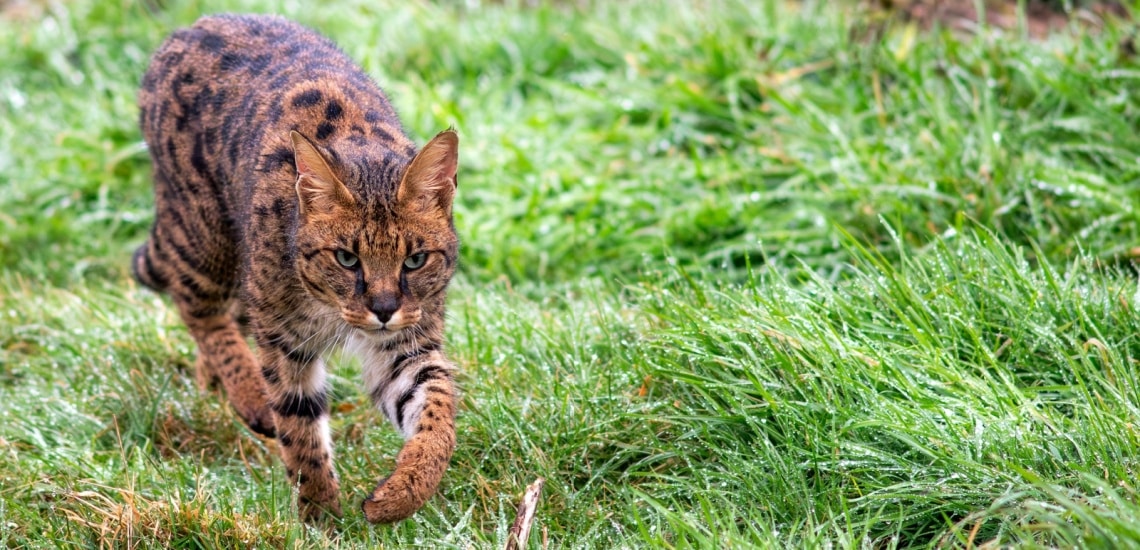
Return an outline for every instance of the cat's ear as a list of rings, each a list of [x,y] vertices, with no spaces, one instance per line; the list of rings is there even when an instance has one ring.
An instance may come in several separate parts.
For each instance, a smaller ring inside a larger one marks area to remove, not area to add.
[[[458,135],[452,128],[438,134],[421,149],[405,172],[398,189],[397,200],[399,204],[424,209],[436,207],[449,214],[457,185],[458,147]]]
[[[355,201],[350,192],[332,172],[323,156],[312,143],[298,132],[292,130],[290,134],[293,145],[297,172],[296,191],[298,195],[301,215],[320,212],[329,213],[338,208],[353,208]]]

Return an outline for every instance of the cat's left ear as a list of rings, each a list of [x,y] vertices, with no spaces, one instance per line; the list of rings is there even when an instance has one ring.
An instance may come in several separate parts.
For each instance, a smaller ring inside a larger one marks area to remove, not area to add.
[[[423,209],[435,206],[449,214],[457,185],[458,145],[458,135],[452,128],[438,134],[423,147],[410,164],[402,179],[397,192],[397,201],[402,205],[414,206]]]

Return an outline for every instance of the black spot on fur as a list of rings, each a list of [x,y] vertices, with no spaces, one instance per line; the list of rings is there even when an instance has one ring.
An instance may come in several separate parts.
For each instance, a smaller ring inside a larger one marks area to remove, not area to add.
[[[203,139],[199,139],[195,141],[190,160],[193,167],[199,176],[206,177],[208,170],[208,165],[203,152]]]
[[[293,107],[302,108],[311,107],[319,103],[323,97],[320,91],[314,89],[310,89],[294,97],[292,101]]]
[[[421,370],[417,375],[413,384],[396,402],[396,424],[403,427],[403,421],[405,413],[405,407],[415,395],[421,386],[430,380],[444,378],[448,376],[447,371],[437,366],[428,366]]]
[[[226,72],[233,71],[241,68],[246,63],[246,58],[242,55],[231,52],[227,52],[222,55],[219,67],[221,71]]]
[[[216,53],[222,50],[226,45],[224,39],[217,35],[208,33],[203,36],[199,42],[201,44],[202,48],[208,51]]]
[[[386,142],[394,141],[394,137],[382,128],[378,126],[373,126],[371,129],[371,133],[378,138]]]
[[[343,109],[340,103],[335,99],[329,101],[326,107],[325,114],[325,118],[329,121],[338,121],[343,115]]]
[[[251,73],[255,76],[259,75],[269,66],[272,61],[272,56],[268,54],[263,54],[252,59],[249,63],[248,67]]]
[[[268,171],[276,170],[284,165],[292,166],[295,160],[294,152],[288,146],[283,146],[276,148],[271,154],[264,156],[264,164],[261,170]]]

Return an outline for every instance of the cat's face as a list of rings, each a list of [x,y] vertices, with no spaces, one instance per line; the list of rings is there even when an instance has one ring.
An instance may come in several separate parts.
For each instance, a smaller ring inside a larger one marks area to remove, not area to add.
[[[451,203],[455,188],[457,141],[453,132],[445,132],[433,139],[413,161],[405,173],[394,201],[379,216],[374,208],[362,205],[337,179],[313,147],[298,135],[294,139],[299,175],[297,186],[301,213],[295,240],[297,247],[296,270],[302,285],[314,298],[337,310],[348,325],[385,339],[420,322],[426,307],[438,307],[455,268],[458,242],[451,222]]]

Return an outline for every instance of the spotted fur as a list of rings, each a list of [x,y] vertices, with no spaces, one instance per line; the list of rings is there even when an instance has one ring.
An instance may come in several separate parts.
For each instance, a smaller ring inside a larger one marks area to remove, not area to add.
[[[346,347],[363,357],[365,390],[406,439],[393,472],[363,500],[363,512],[370,522],[392,522],[412,515],[436,490],[455,447],[456,398],[451,363],[443,353],[445,291],[456,267],[458,244],[451,211],[456,182],[458,139],[454,131],[443,131],[418,151],[402,130],[393,108],[378,87],[327,39],[279,17],[223,15],[202,18],[192,27],[175,32],[154,55],[139,92],[140,121],[153,161],[156,216],[149,238],[135,253],[132,268],[140,283],[171,296],[198,347],[197,378],[203,387],[220,382],[236,411],[255,432],[278,438],[289,481],[297,486],[300,515],[306,520],[341,511],[328,424],[329,407],[324,356],[331,348]],[[257,359],[241,333],[246,322],[258,345]]]

